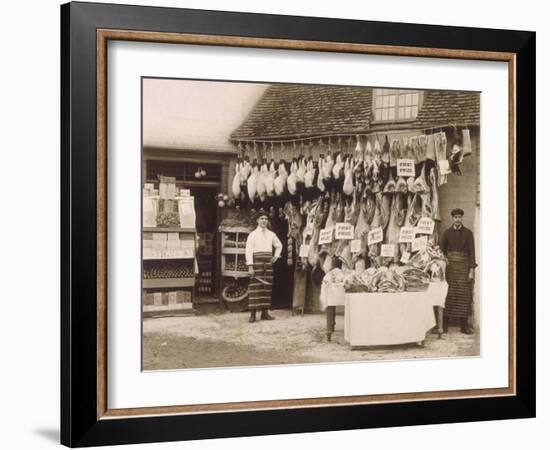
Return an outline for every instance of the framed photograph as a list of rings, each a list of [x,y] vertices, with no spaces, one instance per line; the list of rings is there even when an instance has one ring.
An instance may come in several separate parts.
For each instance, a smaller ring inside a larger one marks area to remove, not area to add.
[[[531,261],[535,246],[535,32],[85,3],[71,3],[61,6],[62,114],[61,443],[73,447],[535,417],[535,270],[517,261]]]

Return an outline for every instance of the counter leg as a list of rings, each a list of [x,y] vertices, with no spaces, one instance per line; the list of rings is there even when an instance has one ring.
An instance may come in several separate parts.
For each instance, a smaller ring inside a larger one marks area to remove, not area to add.
[[[326,321],[327,341],[330,342],[331,340],[331,335],[335,328],[335,306],[328,306],[326,309]]]
[[[435,306],[436,311],[436,315],[437,329],[438,339],[441,339],[441,337],[444,331],[443,328],[443,318],[444,308],[440,306]]]

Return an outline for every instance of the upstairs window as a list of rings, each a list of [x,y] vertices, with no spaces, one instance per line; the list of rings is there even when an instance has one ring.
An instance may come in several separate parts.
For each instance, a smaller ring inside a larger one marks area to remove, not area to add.
[[[374,117],[376,122],[392,121],[390,122],[414,120],[417,116],[422,98],[421,91],[417,91],[396,89],[374,89],[374,94],[373,98],[374,106]]]

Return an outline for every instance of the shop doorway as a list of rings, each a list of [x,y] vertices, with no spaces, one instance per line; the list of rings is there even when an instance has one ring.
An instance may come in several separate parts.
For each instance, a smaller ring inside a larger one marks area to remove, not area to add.
[[[222,164],[204,164],[186,160],[160,159],[148,158],[146,162],[145,173],[146,182],[157,184],[159,175],[170,176],[176,178],[176,188],[181,189],[188,189],[190,195],[194,197],[194,203],[196,218],[195,226],[197,235],[198,246],[196,252],[196,258],[199,273],[195,275],[194,298],[205,301],[212,300],[218,302],[219,294],[218,290],[219,282],[219,261],[218,228],[221,217],[215,196],[220,192]]]

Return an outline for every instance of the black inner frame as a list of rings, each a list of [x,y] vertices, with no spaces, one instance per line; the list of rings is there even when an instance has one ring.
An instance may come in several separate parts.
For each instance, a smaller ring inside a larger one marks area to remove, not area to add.
[[[84,446],[339,430],[364,428],[535,417],[535,411],[535,190],[535,32],[319,18],[87,3],[69,3],[61,6],[61,278],[61,443],[70,446]],[[505,52],[516,53],[516,189],[518,202],[516,206],[517,261],[530,260],[530,265],[517,265],[516,346],[517,350],[516,369],[517,395],[512,396],[305,408],[111,419],[97,420],[97,329],[96,172],[96,32],[98,28],[321,41]]]

